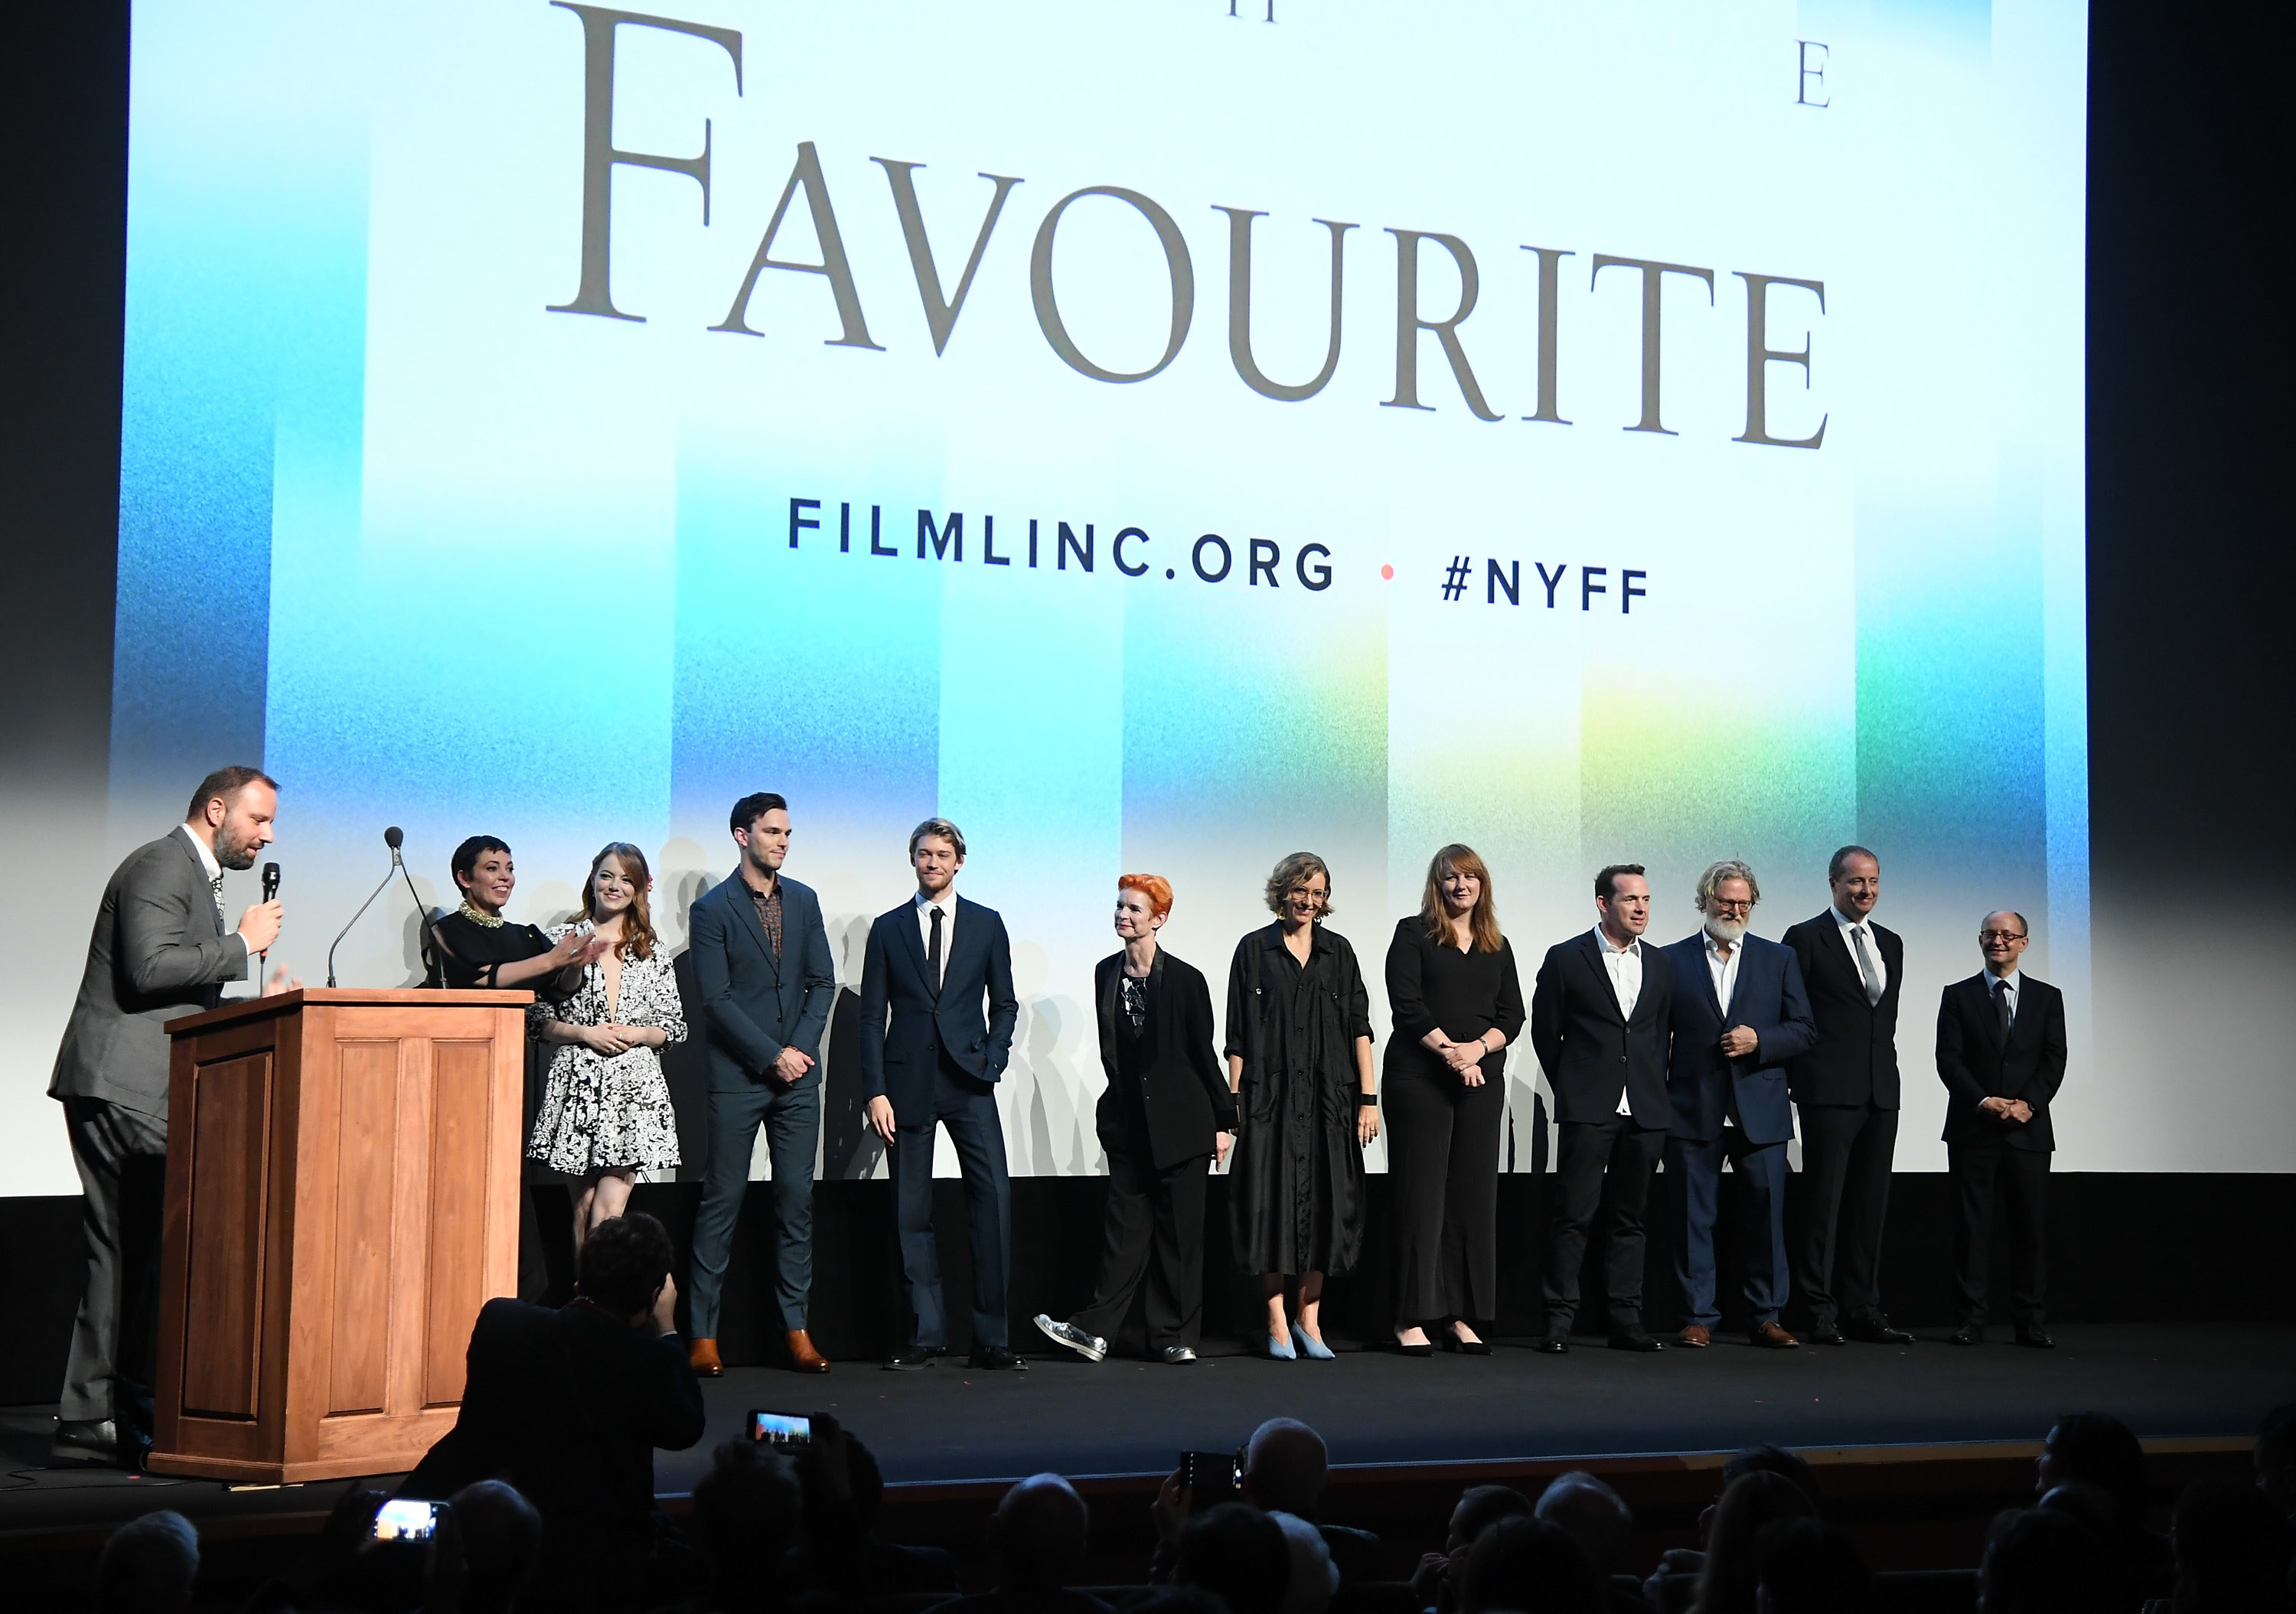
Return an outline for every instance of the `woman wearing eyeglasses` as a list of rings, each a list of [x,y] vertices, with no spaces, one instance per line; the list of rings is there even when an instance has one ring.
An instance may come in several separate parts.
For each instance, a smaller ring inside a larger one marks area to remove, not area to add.
[[[1438,851],[1428,868],[1421,912],[1398,922],[1384,965],[1393,1026],[1385,1057],[1383,1089],[1398,1225],[1398,1346],[1405,1355],[1428,1356],[1437,1349],[1430,1331],[1439,1332],[1445,1348],[1483,1356],[1490,1350],[1472,1323],[1496,1316],[1496,1177],[1505,1115],[1505,1048],[1521,1034],[1526,1015],[1515,958],[1497,921],[1488,866],[1471,848],[1455,843]]]

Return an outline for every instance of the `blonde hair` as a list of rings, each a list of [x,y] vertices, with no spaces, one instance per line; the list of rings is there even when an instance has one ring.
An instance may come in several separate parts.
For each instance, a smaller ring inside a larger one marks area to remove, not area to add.
[[[1322,874],[1325,882],[1325,892],[1316,919],[1327,918],[1333,911],[1331,902],[1332,879],[1327,864],[1318,855],[1305,851],[1291,854],[1277,864],[1266,883],[1264,894],[1266,903],[1270,911],[1282,915],[1287,897],[1292,891],[1303,886],[1316,874]]]

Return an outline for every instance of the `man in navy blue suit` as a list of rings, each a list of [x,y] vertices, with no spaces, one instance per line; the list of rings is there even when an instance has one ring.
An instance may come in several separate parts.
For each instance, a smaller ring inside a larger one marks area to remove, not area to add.
[[[938,1249],[931,1224],[935,1128],[946,1125],[960,1163],[969,1210],[973,1287],[972,1365],[980,1369],[1025,1367],[1010,1347],[1005,1294],[1010,1255],[1010,1188],[1004,1142],[994,1092],[1008,1061],[1018,1013],[1006,930],[997,912],[956,896],[953,884],[966,856],[964,839],[953,823],[934,817],[917,826],[909,840],[909,856],[919,887],[914,899],[874,920],[865,948],[859,1020],[860,1065],[869,1124],[892,1150],[902,1266],[915,1325],[911,1340],[885,1363],[897,1372],[924,1368],[947,1349],[947,1334]]]
[[[730,814],[731,833],[742,855],[734,873],[695,900],[689,914],[690,949],[710,1069],[709,1165],[693,1241],[692,1363],[696,1373],[713,1378],[724,1371],[717,1340],[719,1302],[734,1226],[747,1188],[755,1140],[762,1125],[767,1135],[776,1225],[776,1293],[791,1365],[800,1372],[825,1372],[830,1367],[808,1339],[808,1304],[812,1270],[812,1190],[821,1122],[820,1042],[836,992],[833,965],[818,900],[813,889],[783,874],[792,828],[783,797],[758,791],[737,801]]]
[[[1673,968],[1672,1045],[1668,1089],[1674,1117],[1665,1151],[1665,1171],[1676,1274],[1685,1322],[1677,1339],[1685,1348],[1707,1348],[1718,1322],[1714,1246],[1722,1165],[1728,1159],[1751,1198],[1744,1283],[1753,1345],[1792,1349],[1800,1343],[1777,1320],[1789,1291],[1784,1208],[1792,1122],[1785,1062],[1811,1046],[1816,1030],[1793,949],[1751,935],[1748,922],[1760,893],[1752,869],[1741,861],[1726,860],[1709,866],[1699,880],[1694,901],[1704,920],[1701,930],[1665,949]]]

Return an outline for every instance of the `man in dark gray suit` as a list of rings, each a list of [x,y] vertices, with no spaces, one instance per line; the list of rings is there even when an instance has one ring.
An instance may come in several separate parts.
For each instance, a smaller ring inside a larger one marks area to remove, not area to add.
[[[824,1373],[830,1367],[808,1339],[808,1303],[812,1271],[812,1191],[821,1123],[820,1043],[834,997],[836,981],[818,899],[813,890],[781,873],[792,831],[786,803],[779,794],[759,791],[741,799],[731,811],[731,833],[741,853],[735,873],[696,899],[690,912],[689,941],[710,1069],[709,1166],[692,1248],[691,1361],[696,1373],[714,1378],[724,1371],[717,1340],[720,1298],[734,1225],[747,1188],[755,1141],[761,1124],[767,1133],[777,1233],[775,1290],[793,1369]]]
[[[151,1407],[146,1360],[152,1343],[168,1109],[169,1046],[165,1022],[218,1006],[224,982],[245,979],[278,935],[283,910],[276,899],[247,908],[234,932],[224,930],[223,870],[249,868],[273,836],[278,786],[258,769],[234,766],[202,780],[181,826],[129,855],[106,885],[92,935],[84,977],[55,1064],[48,1095],[62,1102],[74,1158],[84,1186],[90,1278],[74,1327],[51,1461],[139,1463],[149,1445]],[[281,970],[264,990],[279,993],[300,987]]]

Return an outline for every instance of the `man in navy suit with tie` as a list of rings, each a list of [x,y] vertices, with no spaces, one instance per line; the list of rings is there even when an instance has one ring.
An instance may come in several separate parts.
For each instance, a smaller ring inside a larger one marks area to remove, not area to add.
[[[1903,939],[1870,919],[1879,893],[1879,858],[1866,848],[1852,845],[1837,849],[1827,868],[1833,899],[1828,910],[1788,930],[1783,939],[1796,954],[1817,1029],[1816,1040],[1789,1064],[1790,1090],[1800,1110],[1804,1205],[1795,1274],[1811,1311],[1811,1341],[1839,1348],[1852,1339],[1890,1345],[1912,1344],[1913,1335],[1892,1326],[1879,1307],[1878,1268],[1900,1102],[1895,1032],[1904,971]]]
[[[812,1272],[813,1182],[821,1123],[820,1042],[836,992],[833,965],[818,900],[812,889],[782,873],[792,831],[786,801],[776,792],[755,792],[736,802],[730,814],[731,833],[742,855],[734,873],[697,898],[689,913],[690,949],[710,1069],[709,1167],[693,1240],[692,1365],[701,1376],[717,1377],[724,1369],[717,1341],[719,1302],[734,1227],[745,1194],[756,1138],[762,1125],[767,1135],[776,1225],[776,1294],[792,1368],[812,1373],[830,1371],[808,1337],[808,1306]]]
[[[904,1277],[915,1323],[912,1340],[885,1363],[897,1372],[924,1368],[947,1349],[947,1331],[937,1245],[931,1225],[935,1128],[946,1125],[961,1166],[969,1212],[973,1277],[972,1365],[990,1370],[1026,1366],[1010,1348],[1005,1295],[1010,1256],[1010,1190],[1004,1141],[994,1093],[1008,1061],[1018,1013],[1006,931],[997,912],[956,896],[953,884],[965,856],[964,839],[952,822],[932,817],[909,837],[909,857],[919,886],[914,898],[873,922],[865,948],[859,1020],[860,1063],[869,1124],[892,1150]]]
[[[2020,968],[2030,937],[2026,920],[2013,910],[1988,914],[1979,930],[1984,971],[1944,989],[1937,1032],[1937,1065],[1950,1096],[1943,1135],[1956,1200],[1956,1299],[1961,1320],[1951,1342],[1967,1347],[1980,1343],[1988,1307],[1988,1253],[1995,1186],[2005,1183],[2015,1262],[2012,1319],[2017,1344],[2046,1349],[2054,1344],[2044,1326],[2046,1192],[2054,1138],[2050,1105],[2062,1083],[2067,1062],[2067,1035],[2062,992]]]
[[[1749,933],[1750,914],[1760,897],[1752,869],[1742,861],[1726,860],[1710,865],[1699,880],[1694,900],[1704,919],[1701,930],[1665,949],[1673,967],[1672,1046],[1669,1093],[1674,1116],[1664,1158],[1675,1268],[1685,1321],[1677,1339],[1685,1348],[1707,1348],[1718,1322],[1714,1247],[1722,1164],[1728,1159],[1750,1200],[1745,1285],[1753,1345],[1791,1349],[1800,1343],[1777,1320],[1789,1290],[1784,1213],[1792,1118],[1785,1062],[1811,1045],[1816,1032],[1793,950]]]

